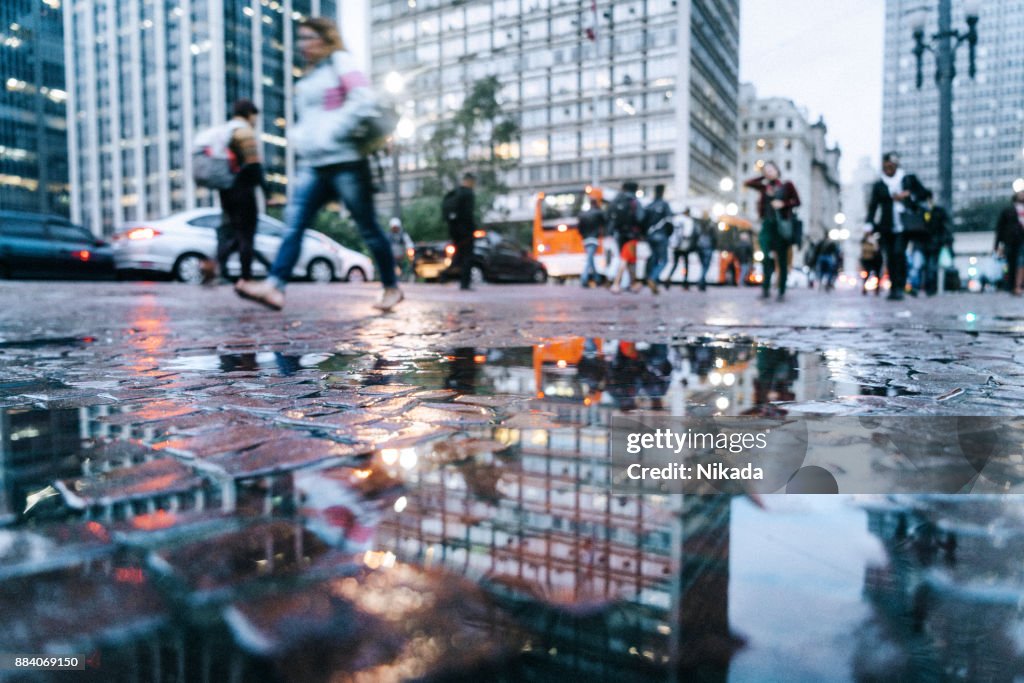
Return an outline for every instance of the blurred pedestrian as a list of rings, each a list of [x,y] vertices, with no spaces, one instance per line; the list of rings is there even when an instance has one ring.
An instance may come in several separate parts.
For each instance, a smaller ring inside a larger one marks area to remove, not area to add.
[[[286,217],[288,231],[278,252],[269,277],[262,283],[245,282],[236,287],[238,294],[276,310],[283,308],[285,287],[300,255],[304,233],[322,207],[332,200],[340,199],[350,213],[374,259],[383,285],[382,297],[373,305],[384,312],[390,310],[405,298],[396,281],[394,261],[388,240],[378,224],[373,199],[374,190],[371,168],[358,137],[365,133],[368,111],[376,110],[375,95],[366,76],[359,69],[354,56],[347,51],[335,23],[325,17],[311,17],[298,22],[297,47],[308,68],[295,86],[295,109],[297,121],[288,131],[289,146],[298,154],[299,170],[293,181],[294,192]]]
[[[694,221],[694,243],[701,269],[697,283],[699,291],[706,292],[706,283],[712,257],[717,245],[717,232],[715,224],[711,220],[706,210],[700,218]]]
[[[442,210],[455,251],[453,258],[453,265],[459,272],[460,290],[471,290],[476,227],[475,216],[475,189],[476,176],[470,172],[465,172],[462,177],[460,185],[446,194],[442,202]]]
[[[907,254],[908,236],[923,228],[923,212],[921,208],[927,190],[914,175],[905,173],[900,167],[900,160],[896,152],[888,152],[883,156],[882,173],[871,189],[866,221],[880,236],[880,243],[891,285],[888,300],[902,300],[907,282]]]
[[[924,208],[925,226],[924,237],[919,241],[922,253],[922,267],[919,285],[929,297],[937,294],[940,274],[940,255],[943,248],[951,238],[952,233],[950,216],[946,210],[935,203],[933,193],[929,190],[924,194],[925,204]]]
[[[1021,296],[1024,291],[1024,189],[1015,192],[1010,205],[1002,211],[997,222],[996,231],[995,251],[1006,259],[1007,266],[1006,287],[1014,296]]]
[[[772,161],[766,161],[762,167],[762,175],[746,180],[744,185],[759,192],[758,211],[762,224],[759,239],[764,258],[763,262],[764,274],[762,285],[762,299],[770,298],[771,282],[774,272],[778,267],[778,301],[784,300],[788,275],[790,249],[795,235],[794,224],[795,218],[794,209],[801,204],[797,189],[791,181],[782,181],[779,167]]]
[[[860,260],[862,279],[862,295],[866,295],[868,290],[868,283],[873,276],[875,279],[875,296],[879,294],[882,288],[881,279],[883,260],[878,242],[879,234],[866,229],[860,244],[861,249]]]
[[[619,251],[620,261],[611,284],[611,291],[618,294],[621,290],[620,281],[625,273],[629,274],[630,291],[637,292],[642,286],[638,280],[636,271],[637,249],[642,232],[643,211],[637,198],[638,184],[627,180],[613,201],[609,213],[609,224],[615,235]]]
[[[412,239],[404,229],[400,218],[392,217],[389,222],[388,240],[390,244],[392,255],[395,261],[397,275],[400,281],[407,281],[412,271],[412,261],[414,253],[414,245]]]
[[[657,294],[659,278],[668,261],[668,251],[669,241],[674,228],[672,221],[672,212],[668,203],[664,199],[665,186],[659,183],[655,188],[655,197],[645,208],[643,217],[647,240],[651,253],[646,265],[645,281],[653,293]]]
[[[735,250],[735,254],[740,266],[740,286],[744,285],[749,281],[753,260],[754,251],[753,248],[752,233],[747,230],[741,230],[738,236],[738,243]]]
[[[686,208],[680,215],[675,218],[674,229],[670,241],[670,245],[673,256],[673,262],[665,282],[666,289],[671,286],[673,277],[679,262],[683,262],[684,268],[682,284],[685,290],[689,288],[689,255],[695,251],[695,223],[692,217],[690,208]]]
[[[816,249],[815,270],[819,291],[831,291],[834,287],[837,272],[839,257],[839,244],[827,235],[818,243]]]
[[[234,176],[231,186],[218,191],[223,217],[221,227],[217,232],[217,252],[214,259],[207,258],[201,266],[203,284],[211,284],[217,279],[218,270],[223,278],[227,276],[227,260],[232,252],[238,251],[241,270],[239,283],[253,281],[252,264],[255,254],[254,245],[259,211],[255,189],[262,188],[267,196],[262,164],[254,129],[257,123],[259,110],[249,99],[239,99],[233,103],[231,119],[216,133],[223,138],[229,164]]]
[[[585,288],[597,286],[599,276],[595,260],[595,256],[605,232],[607,220],[602,204],[603,200],[603,193],[599,188],[593,188],[588,195],[589,204],[583,210],[578,217],[578,228],[583,241],[586,258],[583,272],[581,276],[581,286]]]

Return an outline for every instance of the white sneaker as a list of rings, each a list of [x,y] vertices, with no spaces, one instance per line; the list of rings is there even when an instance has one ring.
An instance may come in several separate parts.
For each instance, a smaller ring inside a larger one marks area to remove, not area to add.
[[[404,294],[400,288],[396,287],[385,288],[381,295],[380,300],[372,305],[376,308],[385,312],[389,311],[404,299]]]

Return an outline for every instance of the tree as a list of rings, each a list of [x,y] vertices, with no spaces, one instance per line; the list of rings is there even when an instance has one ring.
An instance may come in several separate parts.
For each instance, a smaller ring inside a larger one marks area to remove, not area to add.
[[[450,119],[438,122],[422,150],[433,173],[424,179],[419,195],[402,210],[403,223],[413,240],[447,239],[447,226],[442,222],[440,206],[444,194],[457,185],[464,171],[471,170],[476,174],[476,220],[479,224],[493,206],[496,198],[508,190],[503,178],[505,173],[517,165],[519,155],[511,153],[512,144],[519,138],[520,126],[515,119],[504,114],[499,99],[501,84],[495,75],[474,82],[461,106]]]
[[[364,243],[354,223],[349,217],[341,215],[337,205],[332,204],[320,211],[317,215],[311,228],[320,232],[334,240],[343,246],[358,252],[369,255]],[[278,220],[284,221],[284,210],[280,207],[267,207],[266,214]]]

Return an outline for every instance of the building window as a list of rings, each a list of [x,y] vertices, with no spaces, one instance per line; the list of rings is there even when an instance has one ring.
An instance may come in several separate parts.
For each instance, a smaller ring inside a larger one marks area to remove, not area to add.
[[[768,129],[772,131],[775,127],[775,121],[773,120],[769,120],[768,123]]]
[[[793,123],[792,119],[787,119],[787,129],[791,130],[793,127]]]

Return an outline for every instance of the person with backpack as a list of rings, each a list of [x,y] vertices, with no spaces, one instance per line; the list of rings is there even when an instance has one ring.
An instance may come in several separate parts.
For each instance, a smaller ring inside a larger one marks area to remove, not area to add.
[[[371,142],[378,140],[384,124],[380,103],[367,78],[359,69],[353,55],[347,51],[335,23],[325,17],[311,17],[298,22],[297,46],[308,67],[294,87],[297,122],[288,131],[288,141],[298,157],[299,171],[293,182],[293,196],[286,218],[288,229],[267,280],[261,283],[246,282],[235,287],[239,295],[278,311],[284,306],[284,291],[293,269],[300,256],[304,233],[324,205],[338,198],[345,205],[374,259],[383,287],[380,299],[373,305],[380,311],[389,311],[405,298],[398,286],[394,260],[388,239],[378,224],[373,198],[374,182],[367,154]]]
[[[469,171],[463,174],[460,186],[448,192],[442,200],[442,214],[455,250],[453,258],[453,266],[459,270],[460,290],[472,290],[471,281],[476,228],[475,221],[475,175]]]
[[[651,255],[646,265],[646,283],[653,293],[657,294],[659,290],[658,284],[661,273],[667,264],[669,240],[673,231],[672,214],[671,207],[664,199],[665,186],[659,183],[655,188],[655,198],[644,208],[644,224]]]
[[[207,258],[201,266],[204,285],[215,281],[219,270],[225,276],[227,259],[233,251],[238,251],[241,269],[240,282],[252,281],[252,265],[255,254],[254,245],[259,211],[255,189],[262,188],[267,195],[262,165],[254,129],[257,123],[258,109],[249,99],[240,99],[233,103],[231,120],[197,135],[194,156],[194,178],[198,185],[218,190],[224,220],[217,232],[217,251],[214,258]]]
[[[636,269],[637,257],[637,249],[642,232],[643,211],[637,198],[638,184],[628,180],[623,184],[622,189],[616,196],[611,205],[609,215],[609,224],[615,235],[619,251],[620,261],[611,285],[612,294],[621,292],[620,280],[627,271],[631,282],[630,291],[638,292],[642,285],[637,279]]]

